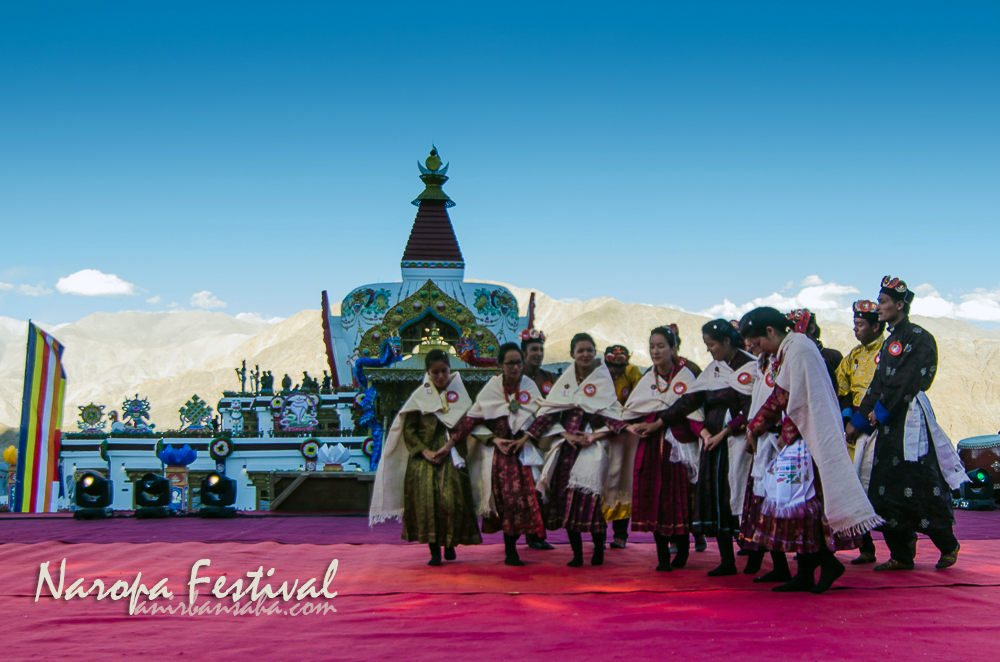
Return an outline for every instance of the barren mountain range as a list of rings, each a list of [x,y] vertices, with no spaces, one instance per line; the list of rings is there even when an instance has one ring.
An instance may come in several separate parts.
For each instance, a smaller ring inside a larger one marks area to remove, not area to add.
[[[152,421],[161,429],[175,429],[180,423],[177,410],[195,393],[215,406],[223,390],[235,390],[239,383],[234,371],[245,358],[249,369],[272,370],[277,384],[286,372],[298,384],[304,370],[317,377],[327,368],[319,310],[306,310],[276,324],[240,320],[222,313],[191,311],[172,313],[98,313],[51,330],[66,347],[64,356],[68,382],[64,429],[76,430],[78,407],[92,402],[106,406],[105,412],[120,408],[124,398],[137,394],[150,400]],[[936,336],[940,354],[939,373],[930,395],[942,425],[954,441],[973,435],[994,434],[1000,429],[1000,333],[986,331],[967,323],[946,318],[913,318]],[[574,333],[585,330],[593,335],[600,349],[618,342],[632,349],[636,365],[648,366],[648,330],[660,324],[677,323],[682,339],[682,354],[705,366],[710,360],[700,339],[700,327],[708,318],[666,307],[624,303],[608,298],[569,303],[553,299],[536,291],[536,326],[548,335],[546,362],[556,363],[569,361],[569,340]],[[0,317],[0,433],[19,424],[27,323]],[[824,344],[846,353],[857,343],[849,326],[821,320]],[[521,303],[523,316],[531,290],[508,286]]]

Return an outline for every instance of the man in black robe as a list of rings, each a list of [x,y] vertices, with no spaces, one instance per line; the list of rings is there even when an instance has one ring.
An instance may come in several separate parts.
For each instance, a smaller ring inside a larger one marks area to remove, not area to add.
[[[882,346],[875,375],[859,409],[877,431],[868,496],[875,510],[886,522],[880,529],[891,554],[889,561],[875,566],[875,570],[913,569],[915,546],[911,545],[917,531],[927,534],[942,554],[936,567],[943,570],[957,562],[959,544],[953,533],[954,520],[950,488],[944,478],[934,443],[918,444],[922,456],[911,453],[916,461],[906,461],[905,436],[907,415],[919,394],[930,389],[937,371],[937,346],[932,334],[907,319],[913,295],[904,281],[886,276],[878,300],[879,319],[887,325],[889,334]]]

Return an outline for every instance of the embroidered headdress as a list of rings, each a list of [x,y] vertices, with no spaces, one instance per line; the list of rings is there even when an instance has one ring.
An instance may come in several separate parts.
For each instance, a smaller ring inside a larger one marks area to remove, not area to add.
[[[546,338],[545,333],[537,329],[526,329],[521,332],[521,340],[539,340],[544,343]]]
[[[795,322],[794,332],[805,334],[813,315],[808,309],[796,309],[787,314],[788,319]]]
[[[887,275],[882,280],[880,293],[884,293],[897,302],[911,303],[914,298],[914,293],[908,288],[906,283],[898,278],[894,278]]]
[[[626,365],[629,363],[630,355],[629,351],[624,345],[612,345],[605,350],[604,357],[605,363],[611,365]]]
[[[860,300],[853,303],[853,317],[863,319],[873,324],[879,322],[879,316],[877,310],[877,304],[869,300]]]

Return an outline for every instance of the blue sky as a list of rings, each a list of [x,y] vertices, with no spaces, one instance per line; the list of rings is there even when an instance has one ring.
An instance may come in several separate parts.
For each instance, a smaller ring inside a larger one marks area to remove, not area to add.
[[[61,324],[94,312],[202,307],[283,317],[318,306],[321,289],[339,301],[354,285],[399,278],[399,263],[415,210],[409,203],[422,189],[415,163],[435,143],[451,166],[446,190],[458,204],[451,213],[470,276],[537,288],[556,298],[612,297],[702,311],[729,301],[739,306],[775,292],[791,297],[817,280],[874,297],[880,277],[889,272],[938,296],[940,314],[1000,322],[996,237],[1000,211],[1000,6],[995,3],[651,3],[647,5],[468,3],[172,3],[12,2],[0,4],[0,315]],[[118,276],[117,296],[72,295],[102,281],[80,276],[55,284],[84,269]]]

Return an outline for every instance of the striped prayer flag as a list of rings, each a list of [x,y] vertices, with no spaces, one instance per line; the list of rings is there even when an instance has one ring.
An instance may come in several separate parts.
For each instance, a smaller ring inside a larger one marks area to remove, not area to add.
[[[58,478],[58,466],[63,407],[66,378],[61,359],[64,347],[56,339],[29,322],[23,394],[14,504],[10,511],[28,513],[49,512],[53,502],[52,485]]]

